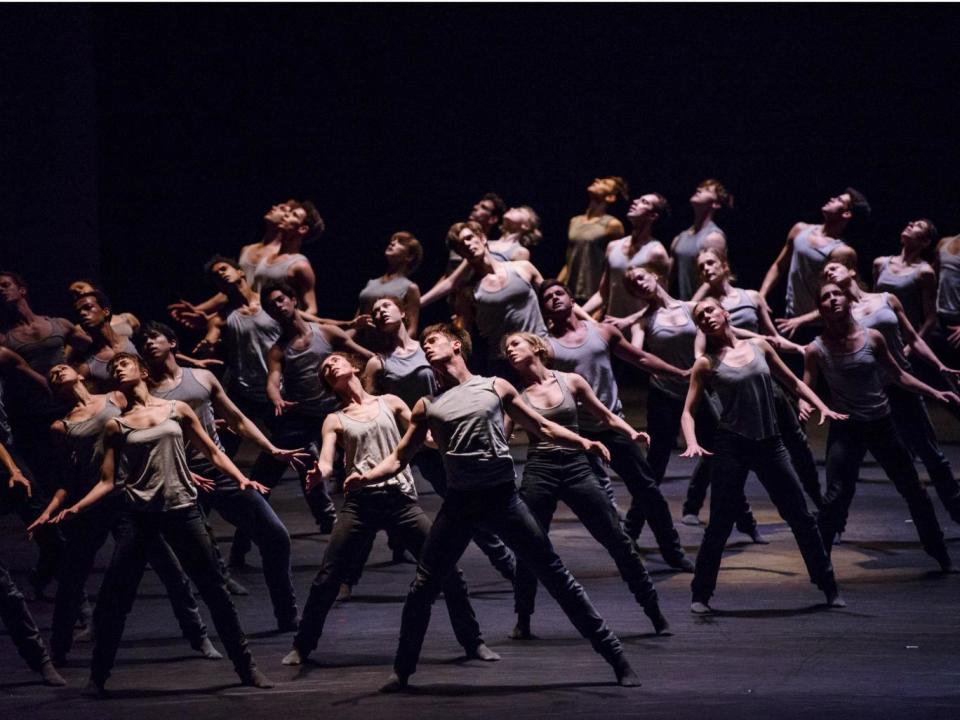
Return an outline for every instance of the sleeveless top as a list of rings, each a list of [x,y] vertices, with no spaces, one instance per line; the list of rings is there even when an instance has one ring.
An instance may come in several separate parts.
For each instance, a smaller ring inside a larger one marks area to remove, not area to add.
[[[369,471],[385,458],[392,453],[399,443],[401,435],[393,414],[386,406],[382,398],[377,397],[378,414],[369,421],[358,420],[350,417],[340,410],[335,413],[343,428],[342,437],[345,452],[344,459],[347,474]],[[409,465],[395,475],[380,482],[362,487],[359,492],[367,492],[375,490],[395,489],[412,498],[416,499],[416,489]]]
[[[92,354],[85,358],[82,362],[87,365],[89,371],[89,375],[87,379],[90,383],[95,393],[103,393],[113,389],[113,378],[107,370],[110,360],[100,360]],[[122,346],[120,352],[124,352],[139,355],[135,347],[128,337],[123,339]]]
[[[238,263],[245,276],[247,283],[252,287],[254,287],[256,272],[259,262],[250,260],[248,247],[244,247],[241,252],[238,258]]]
[[[575,433],[579,433],[578,422],[578,410],[576,400],[570,392],[564,374],[553,371],[553,375],[561,392],[561,399],[559,403],[551,407],[543,408],[533,403],[526,390],[521,392],[521,397],[527,405],[531,407],[544,417]],[[529,448],[529,453],[554,451],[579,452],[575,449],[560,445],[552,441],[531,436]]]
[[[753,354],[751,360],[741,367],[734,367],[721,361],[716,362],[709,383],[719,400],[720,416],[718,427],[752,440],[762,440],[778,435],[774,402],[774,384],[768,365],[762,352],[751,342]]]
[[[407,277],[399,276],[385,282],[379,277],[370,279],[359,295],[358,305],[361,313],[369,313],[376,301],[384,297],[394,297],[404,300],[413,282]]]
[[[132,338],[135,332],[130,322],[126,318],[121,316],[118,322],[114,323],[113,320],[118,318],[111,318],[111,327],[115,333],[125,338]]]
[[[185,452],[183,434],[176,408],[175,402],[171,400],[168,417],[153,427],[139,429],[128,426],[122,416],[117,417],[122,436],[121,452],[126,465],[127,475],[124,489],[132,509],[138,512],[160,512],[176,510],[191,506],[197,500],[197,491],[192,481]]]
[[[821,247],[813,247],[809,238],[815,229],[822,229],[822,225],[811,225],[799,232],[793,242],[793,249],[787,278],[786,301],[786,317],[795,317],[817,309],[817,294],[821,284],[822,272],[832,252],[845,243],[840,239],[832,239]]]
[[[512,332],[524,331],[546,338],[547,333],[536,294],[532,285],[528,282],[510,265],[506,264],[507,283],[501,289],[494,291],[485,290],[478,281],[473,291],[476,315],[475,319],[480,335],[493,342],[499,342],[500,338]]]
[[[514,260],[518,252],[523,246],[519,243],[511,243],[506,249],[494,250],[489,251],[496,257],[505,261],[510,261]]]
[[[890,415],[889,403],[883,388],[879,370],[879,365],[868,337],[859,349],[846,353],[834,353],[828,349],[820,336],[814,340],[820,352],[820,367],[830,389],[832,400],[832,409],[850,416],[850,420],[861,421],[880,420]]]
[[[11,332],[5,334],[3,345],[21,356],[33,370],[45,377],[53,366],[66,362],[65,352],[66,334],[54,318],[43,316],[50,326],[51,334],[37,341],[22,341],[15,338]],[[21,416],[28,417],[61,416],[69,409],[56,401],[50,394],[33,382],[19,379],[8,386],[9,396],[9,412],[14,418]]]
[[[586,322],[587,332],[583,343],[577,346],[565,346],[552,336],[548,338],[554,356],[551,365],[560,371],[577,373],[585,379],[601,403],[613,413],[618,416],[622,415],[622,408],[617,385],[610,358],[609,344],[600,333],[595,323]],[[590,412],[583,412],[579,423],[583,428],[597,430],[605,427]]]
[[[422,347],[417,343],[417,351],[403,358],[395,353],[379,356],[383,369],[379,384],[384,392],[398,396],[411,408],[422,397],[436,395],[438,387],[436,377],[424,354]]]
[[[744,289],[735,288],[737,296],[734,300],[725,295],[721,303],[722,307],[730,313],[730,326],[747,330],[758,334],[760,324],[758,308],[756,303]]]
[[[319,325],[315,323],[308,323],[311,331],[311,337],[308,347],[296,351],[289,342],[283,350],[283,393],[285,398],[297,402],[296,412],[306,416],[322,418],[340,406],[340,402],[336,395],[323,384],[318,373],[320,364],[333,352],[333,348],[322,333]]]
[[[608,277],[609,285],[606,314],[615,317],[624,317],[645,308],[646,302],[642,299],[631,295],[624,286],[626,272],[631,268],[646,264],[649,260],[653,250],[663,245],[657,240],[652,239],[646,243],[632,256],[628,258],[625,254],[624,249],[629,246],[632,237],[628,236],[610,243],[607,257]]]
[[[960,254],[952,254],[946,251],[946,243],[939,253],[939,278],[936,305],[937,313],[946,316],[952,320],[960,318]]]
[[[228,383],[232,390],[253,401],[267,402],[266,388],[267,370],[266,358],[269,351],[279,338],[281,333],[280,326],[260,307],[255,315],[245,315],[234,309],[227,317],[223,332],[226,348],[227,371]]]
[[[686,317],[685,322],[678,326],[665,325],[659,321],[663,312],[662,308],[655,311],[648,321],[645,338],[645,344],[648,351],[662,360],[681,369],[691,368],[695,360],[694,348],[697,329],[689,309],[684,303],[681,307]],[[651,384],[669,396],[682,400],[686,397],[688,381],[683,378],[651,376]]]
[[[515,482],[514,466],[504,429],[502,400],[494,388],[494,377],[472,376],[466,381],[426,401],[426,415],[433,437],[442,453],[449,487],[456,490],[474,490]]]
[[[689,227],[677,235],[673,249],[673,260],[677,268],[677,299],[689,300],[700,286],[699,275],[696,260],[707,236],[712,233],[725,234],[712,220],[704,224],[698,232]]]
[[[67,488],[69,500],[73,502],[85,496],[99,481],[104,451],[103,440],[103,431],[108,421],[119,416],[122,410],[108,398],[102,409],[92,417],[78,421],[61,420],[65,427],[65,443],[73,482]]]
[[[618,220],[613,216],[606,214],[594,220],[577,222],[583,215],[571,219],[568,232],[569,251],[567,283],[574,297],[580,300],[586,300],[598,290],[602,272],[610,224]]]
[[[877,330],[882,334],[891,353],[898,364],[909,372],[912,369],[904,351],[904,344],[900,330],[900,325],[896,314],[890,304],[890,298],[888,293],[883,293],[883,302],[872,314],[856,317],[857,321],[865,328]],[[881,369],[881,377],[885,386],[894,382],[888,374],[886,370]]]
[[[903,306],[906,315],[915,328],[919,329],[924,321],[924,314],[920,274],[923,264],[912,266],[909,272],[898,274],[893,273],[889,268],[891,258],[887,257],[884,261],[876,283],[876,292],[890,292],[898,298]]]
[[[262,259],[258,262],[254,271],[253,280],[251,284],[252,289],[258,292],[265,285],[272,282],[284,282],[288,280],[290,268],[297,262],[303,260],[308,260],[304,255],[297,253],[291,253],[282,255],[269,256]],[[267,262],[281,256],[281,259],[274,263]]]

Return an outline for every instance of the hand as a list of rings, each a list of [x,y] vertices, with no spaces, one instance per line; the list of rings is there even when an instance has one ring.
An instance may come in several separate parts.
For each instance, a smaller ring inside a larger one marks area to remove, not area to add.
[[[305,448],[300,448],[292,450],[273,447],[270,453],[274,459],[288,463],[292,468],[298,472],[306,467],[306,461],[313,457],[311,453],[307,452]]]
[[[192,354],[199,356],[202,358],[211,356],[215,349],[215,345],[216,344],[205,338],[198,342],[196,346],[193,349]]]
[[[633,324],[629,318],[619,318],[611,316],[606,316],[603,320],[603,324],[612,325],[622,332],[629,328]]]
[[[305,475],[305,492],[308,493],[323,482],[324,477],[322,472],[319,467],[319,462],[316,462]]]
[[[692,443],[687,445],[686,449],[678,456],[683,457],[690,457],[711,456],[713,453],[703,448],[696,443]]]
[[[182,300],[167,306],[171,316],[177,322],[190,330],[199,331],[204,329],[207,324],[207,316],[190,303],[186,301]]]
[[[583,448],[586,452],[599,456],[606,463],[610,463],[610,454],[605,445],[597,441],[588,440],[584,439]]]
[[[634,442],[636,442],[648,445],[650,444],[650,436],[645,432],[635,431],[629,438]]]
[[[269,495],[270,489],[258,482],[249,479],[244,476],[238,483],[241,490],[252,489],[258,492],[262,495]]]
[[[797,329],[804,324],[798,318],[779,318],[775,320],[776,327],[780,332],[788,338],[792,338]]]
[[[358,315],[346,324],[347,329],[372,328],[374,327],[371,315],[366,313]]]
[[[215,481],[195,473],[191,472],[191,478],[196,487],[201,491],[205,493],[209,493],[214,491],[216,487]]]
[[[948,366],[943,366],[939,368],[939,373],[947,378],[948,381],[958,379],[960,376],[960,370],[947,367]]]
[[[347,493],[364,485],[367,484],[367,479],[362,473],[354,472],[349,475],[345,480],[343,486],[344,493]]]
[[[17,485],[21,485],[24,489],[28,498],[32,498],[32,486],[30,481],[19,469],[12,473],[11,474],[8,483],[8,488],[12,490]]]
[[[805,422],[813,415],[814,407],[809,402],[801,398],[798,404],[799,409],[798,416],[801,422]]]
[[[274,402],[274,411],[276,417],[282,416],[286,410],[291,409],[297,406],[298,402],[281,399]]]
[[[223,360],[216,358],[195,358],[191,360],[193,365],[200,368],[209,370],[212,368],[219,368],[224,366],[225,364]]]
[[[26,529],[27,535],[29,540],[33,540],[34,531],[41,526],[50,522],[50,513],[45,510],[42,514],[35,519]]]
[[[832,421],[843,421],[849,419],[849,415],[838,413],[827,408],[824,410],[820,411],[820,419],[817,425],[823,425],[826,419],[830,419]]]
[[[960,348],[960,325],[948,325],[947,328],[950,332],[947,338],[949,344],[954,348]]]
[[[951,391],[938,391],[937,395],[937,399],[949,405],[960,405],[960,396]]]
[[[77,506],[74,505],[62,511],[49,521],[52,524],[58,524],[65,521],[78,514],[79,510]]]

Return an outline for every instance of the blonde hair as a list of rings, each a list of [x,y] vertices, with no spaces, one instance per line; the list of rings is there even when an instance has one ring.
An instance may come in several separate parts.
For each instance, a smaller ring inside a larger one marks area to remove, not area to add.
[[[698,251],[695,262],[698,267],[697,275],[702,281],[702,274],[699,270],[699,259],[702,254],[709,253],[715,256],[727,269],[727,280],[732,283],[736,282],[736,277],[731,268],[726,250],[721,248],[713,247],[707,247]]]
[[[545,365],[548,361],[550,356],[548,347],[545,340],[539,336],[528,332],[512,332],[502,338],[500,345],[501,355],[506,355],[506,351],[507,345],[510,339],[518,336],[529,344],[530,344],[534,353]]]

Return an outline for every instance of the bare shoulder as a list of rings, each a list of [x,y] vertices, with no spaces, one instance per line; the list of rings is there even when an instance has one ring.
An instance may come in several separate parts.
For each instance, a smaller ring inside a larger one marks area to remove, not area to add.
[[[812,226],[808,223],[802,222],[796,222],[792,227],[788,233],[787,237],[788,241],[793,241],[799,233],[808,228]]]

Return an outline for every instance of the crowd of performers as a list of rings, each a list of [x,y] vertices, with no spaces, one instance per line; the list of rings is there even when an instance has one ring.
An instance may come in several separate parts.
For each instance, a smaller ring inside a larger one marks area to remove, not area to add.
[[[0,564],[0,611],[22,658],[51,685],[65,684],[60,672],[79,633],[94,641],[87,694],[102,696],[147,562],[165,584],[178,623],[191,648],[209,658],[221,658],[199,614],[191,583],[206,603],[221,642],[243,685],[271,687],[254,658],[232,598],[246,591],[230,574],[256,545],[279,632],[294,633],[284,665],[302,664],[318,646],[328,611],[358,581],[378,530],[385,530],[396,558],[410,553],[418,562],[402,612],[393,673],[381,690],[402,691],[414,674],[435,598],[442,592],[457,640],[471,659],[500,660],[485,643],[458,560],[472,540],[514,589],[517,619],[511,638],[531,638],[537,588],[541,583],[624,685],[640,684],[618,640],[555,551],[548,536],[558,501],[564,501],[611,558],[657,634],[669,629],[635,540],[648,523],[665,564],[692,575],[691,613],[709,615],[725,545],[734,527],[764,544],[743,488],[752,470],[793,533],[810,577],[829,607],[844,607],[830,553],[849,516],[860,465],[868,449],[905,500],[923,548],[944,572],[955,572],[933,505],[913,463],[919,457],[952,520],[960,523],[960,488],[927,413],[927,400],[960,406],[954,387],[960,349],[960,236],[940,239],[931,220],[912,220],[901,232],[899,254],[874,259],[872,284],[859,277],[856,252],[843,238],[871,212],[864,196],[851,187],[825,202],[819,224],[796,223],[758,290],[737,287],[728,257],[737,253],[716,221],[733,200],[719,181],[706,179],[689,198],[694,222],[667,246],[653,236],[670,207],[660,193],[639,194],[628,206],[629,231],[609,211],[629,191],[621,178],[606,177],[589,184],[587,210],[570,221],[566,262],[556,279],[546,279],[534,262],[541,221],[529,206],[508,208],[497,194],[484,195],[446,237],[449,258],[444,275],[425,293],[412,279],[424,250],[411,232],[395,232],[384,250],[385,269],[361,290],[354,319],[321,318],[314,273],[301,247],[322,236],[323,221],[312,203],[290,200],[269,208],[262,240],[241,248],[237,259],[216,255],[203,267],[213,295],[201,302],[176,301],[166,322],[140,322],[85,279],[71,283],[74,319],[38,315],[25,277],[0,269],[0,462],[4,469],[0,509],[19,514],[39,553],[28,583],[39,598],[56,583],[50,643],[44,642],[19,589]],[[292,579],[290,533],[270,503],[271,492],[290,467],[298,475],[309,512],[329,542],[301,609]],[[661,484],[679,432],[685,441],[684,457],[698,457],[679,522],[696,526],[709,488],[711,512],[695,562],[685,555]],[[623,416],[617,381],[637,382],[637,369],[649,375],[646,433],[629,425]],[[830,420],[823,488],[803,424]],[[109,535],[115,547],[93,609],[87,599],[87,577]],[[412,465],[443,500],[432,522],[418,503]],[[207,519],[214,510],[236,530],[229,554],[222,557]],[[420,308],[446,298],[451,321],[420,329]],[[529,436],[528,457],[518,478],[510,448],[515,430]],[[629,508],[619,510],[607,470],[612,469],[630,493]],[[786,286],[786,316],[773,320],[766,298]],[[241,471],[232,460],[242,442],[256,447],[256,462]],[[203,338],[183,345],[178,333]]]

